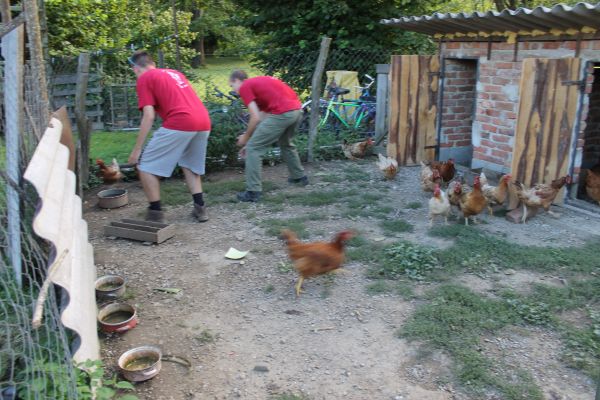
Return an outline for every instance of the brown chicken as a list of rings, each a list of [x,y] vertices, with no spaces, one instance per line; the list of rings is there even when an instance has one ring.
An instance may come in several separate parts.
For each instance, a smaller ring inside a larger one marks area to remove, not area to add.
[[[522,223],[525,223],[527,218],[527,208],[542,208],[551,215],[558,216],[558,215],[551,211],[550,207],[561,189],[566,184],[570,184],[572,181],[571,177],[568,175],[554,180],[549,184],[537,184],[530,188],[526,188],[526,186],[520,182],[515,181],[516,193],[523,206],[523,210]]]
[[[420,175],[421,187],[423,191],[429,192],[433,192],[437,183],[441,186],[442,180],[438,169],[433,169],[429,166],[423,162],[421,162],[421,170]]]
[[[448,190],[448,198],[451,205],[457,207],[460,211],[460,200],[462,196],[472,191],[472,189],[467,185],[458,180],[455,180],[449,183]]]
[[[475,217],[479,214],[486,208],[487,204],[487,200],[483,194],[481,186],[480,177],[476,176],[474,180],[473,188],[471,192],[467,193],[460,197],[459,204],[465,220],[465,225],[468,225],[468,221],[470,217]]]
[[[320,275],[334,270],[340,268],[344,260],[344,242],[353,237],[354,233],[350,231],[343,231],[337,234],[331,242],[323,242],[303,243],[299,241],[296,234],[289,230],[283,230],[281,235],[286,242],[289,256],[300,276],[295,288],[297,297],[300,295],[302,284],[305,278]]]
[[[364,158],[368,149],[374,144],[373,138],[369,138],[364,141],[355,143],[348,143],[348,141],[344,139],[342,146],[343,154],[349,159],[354,160]]]
[[[430,164],[430,168],[439,170],[440,175],[444,182],[450,182],[454,178],[456,171],[454,160],[451,158],[445,162],[433,161]]]
[[[118,182],[124,177],[117,162],[115,158],[113,158],[111,165],[107,166],[102,159],[97,159],[96,162],[100,169],[99,174],[105,184],[114,183]]]
[[[592,199],[600,204],[600,163],[597,166],[591,169],[587,170],[586,178],[585,182],[587,195]]]
[[[381,154],[377,154],[379,159],[377,163],[378,168],[383,172],[385,178],[389,180],[393,180],[398,172],[398,162],[394,159],[390,157],[385,157]]]
[[[489,215],[492,216],[493,214],[493,206],[497,205],[501,205],[505,203],[508,193],[509,184],[512,178],[510,174],[504,175],[500,180],[498,186],[493,186],[488,184],[484,174],[482,171],[480,181],[482,184],[482,190],[484,195],[488,202],[488,207]]]

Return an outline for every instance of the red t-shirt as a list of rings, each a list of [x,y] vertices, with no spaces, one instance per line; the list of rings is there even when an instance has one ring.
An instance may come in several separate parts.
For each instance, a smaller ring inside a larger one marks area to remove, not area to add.
[[[138,78],[136,88],[138,96],[138,104],[140,111],[144,106],[152,105],[163,121],[163,127],[170,129],[184,131],[210,131],[211,123],[208,112],[184,75],[178,71],[167,69],[149,69]]]
[[[276,78],[267,76],[260,76],[244,80],[239,90],[240,96],[247,106],[250,102],[255,101],[259,109],[264,112],[272,114],[280,114],[301,108],[301,103],[295,91],[283,82]]]

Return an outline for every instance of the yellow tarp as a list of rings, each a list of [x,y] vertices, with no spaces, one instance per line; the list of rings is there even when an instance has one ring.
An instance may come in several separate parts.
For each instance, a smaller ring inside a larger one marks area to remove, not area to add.
[[[327,71],[326,73],[327,81],[326,88],[330,86],[334,81],[338,88],[342,88],[349,89],[351,92],[342,96],[344,99],[351,100],[358,99],[361,94],[360,88],[356,88],[359,86],[358,73],[357,71]],[[326,99],[328,96],[327,89],[325,89],[324,96]]]

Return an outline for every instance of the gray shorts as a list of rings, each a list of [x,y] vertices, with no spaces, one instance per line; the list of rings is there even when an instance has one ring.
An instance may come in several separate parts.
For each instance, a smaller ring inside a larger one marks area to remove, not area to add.
[[[152,137],[143,150],[138,166],[138,170],[154,175],[164,177],[170,177],[176,165],[190,170],[196,174],[201,175],[205,175],[205,164],[207,143],[210,132],[206,131],[196,132],[179,131],[161,127],[154,132]]]

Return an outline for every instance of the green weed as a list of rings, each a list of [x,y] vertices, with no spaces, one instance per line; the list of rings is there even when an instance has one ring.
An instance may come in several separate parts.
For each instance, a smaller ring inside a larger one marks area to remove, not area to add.
[[[386,248],[383,252],[383,257],[379,257],[379,262],[372,266],[368,273],[369,277],[375,279],[398,279],[402,277],[406,277],[417,280],[423,280],[438,264],[432,249],[427,248],[407,242],[399,242]]]
[[[308,232],[304,223],[305,220],[302,218],[293,218],[289,219],[268,219],[260,221],[260,225],[266,229],[266,233],[271,236],[279,237],[283,229],[288,229],[296,233],[299,238],[308,238],[309,236]]]
[[[383,229],[385,233],[390,234],[396,233],[411,232],[413,231],[413,226],[409,223],[403,220],[399,219],[393,220],[385,220],[380,223],[381,228]]]
[[[405,208],[410,209],[418,209],[422,207],[422,203],[420,202],[409,202],[405,207]]]

